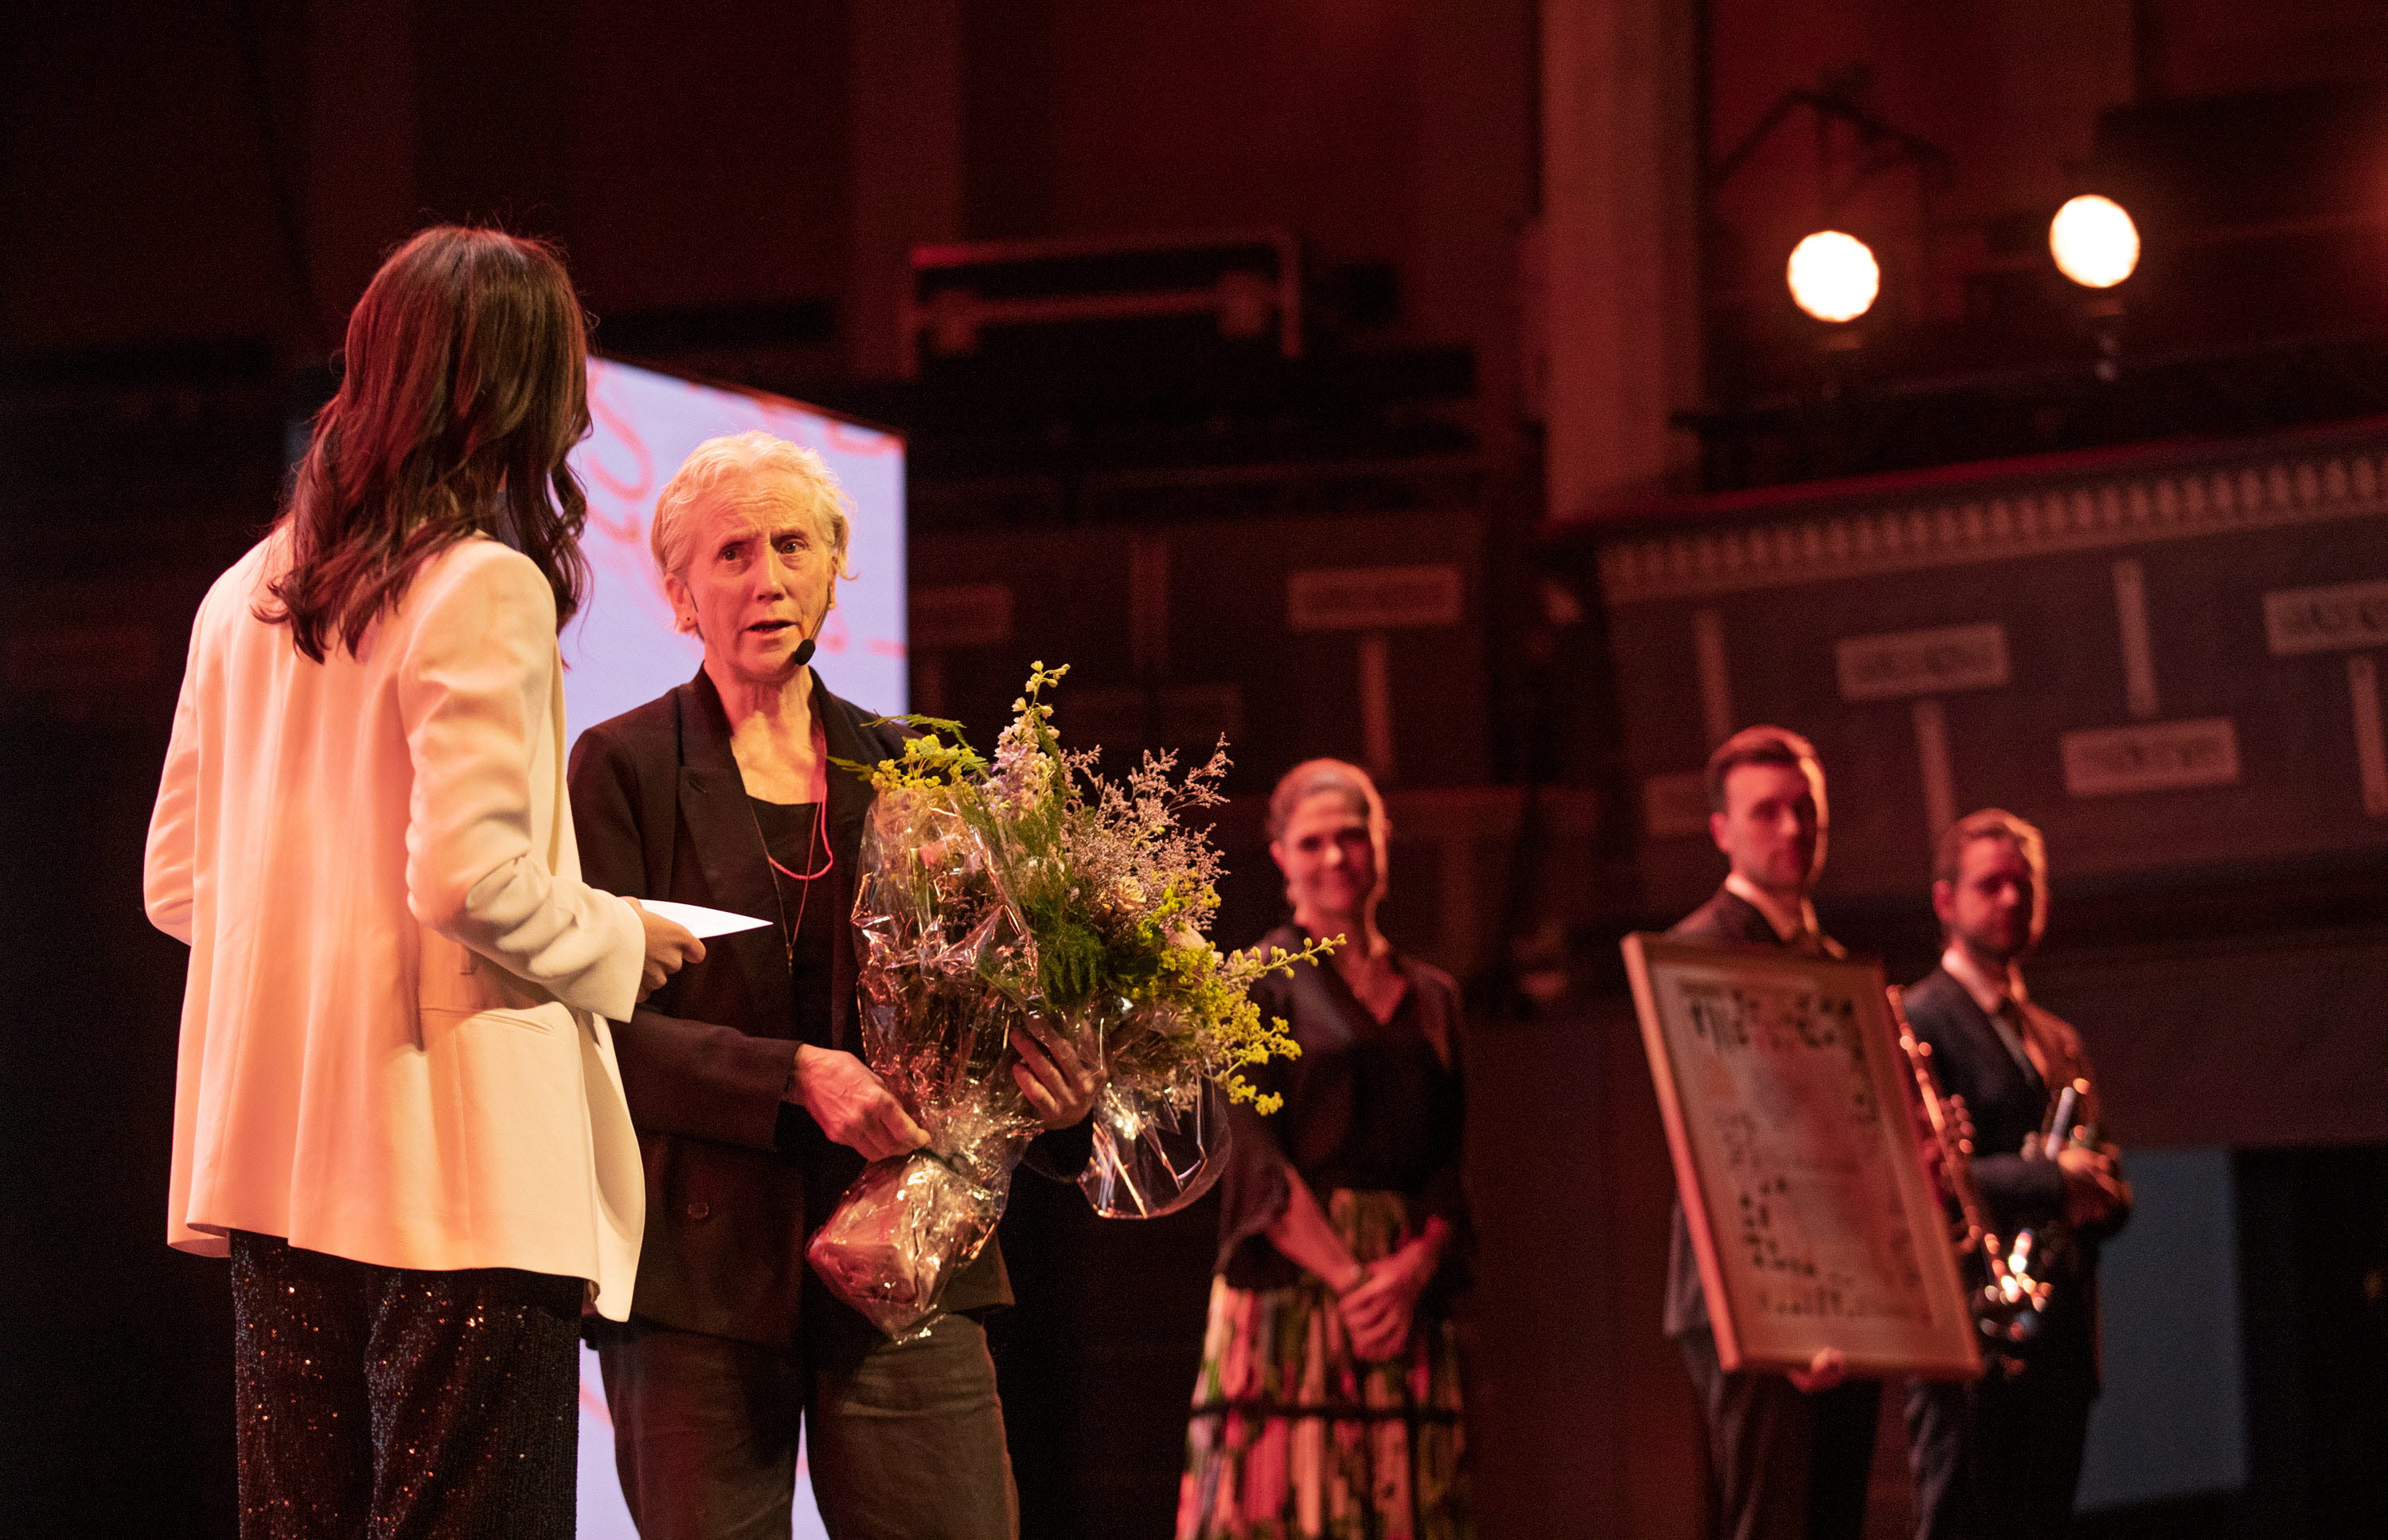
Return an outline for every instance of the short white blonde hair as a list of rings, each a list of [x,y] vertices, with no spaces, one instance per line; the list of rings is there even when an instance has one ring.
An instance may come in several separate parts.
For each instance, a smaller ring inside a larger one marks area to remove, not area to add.
[[[737,500],[776,500],[782,495],[811,511],[826,530],[832,549],[832,577],[852,578],[847,561],[853,503],[819,453],[758,430],[707,439],[692,451],[659,494],[651,524],[651,548],[659,571],[668,577],[681,576],[691,558],[692,513],[721,493],[726,485],[765,483],[760,499],[750,493]]]

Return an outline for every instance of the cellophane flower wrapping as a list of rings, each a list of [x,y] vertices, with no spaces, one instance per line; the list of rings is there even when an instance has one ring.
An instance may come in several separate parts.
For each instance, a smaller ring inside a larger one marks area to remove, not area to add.
[[[1078,1184],[1099,1212],[1113,1217],[1159,1217],[1193,1202],[1216,1178],[1226,1140],[1225,1101],[1254,1097],[1239,1068],[1296,1051],[1281,1022],[1264,1023],[1246,993],[1251,981],[1291,958],[1219,953],[1203,934],[1216,908],[1219,859],[1205,831],[1186,828],[1182,814],[1218,802],[1225,751],[1178,780],[1171,755],[1150,756],[1121,783],[1099,775],[1094,752],[1063,751],[1039,694],[1066,670],[1036,666],[991,765],[967,748],[955,724],[908,717],[931,731],[908,741],[902,757],[867,768],[879,793],[860,847],[855,917],[867,943],[859,969],[863,1056],[931,1137],[925,1149],[866,1168],[808,1244],[807,1258],[830,1289],[893,1337],[924,1331],[947,1283],[983,1250],[1001,1217],[1015,1168],[1041,1123],[1012,1077],[1011,1034],[1033,1016],[1099,1075],[1090,1161]]]
[[[1107,1076],[1094,1112],[1091,1156],[1077,1183],[1096,1211],[1107,1218],[1150,1218],[1173,1213],[1201,1198],[1220,1175],[1228,1138],[1227,1093],[1191,1048],[1178,1013],[1163,1005],[1127,1010],[1104,1026]]]
[[[882,790],[860,844],[856,918],[867,946],[859,968],[863,1056],[931,1137],[925,1150],[867,1167],[809,1243],[807,1258],[832,1290],[892,1336],[928,1321],[946,1285],[983,1250],[1003,1211],[1013,1168],[1039,1122],[1008,1073],[1010,1033],[1027,1013],[1016,985],[1035,972],[1035,944],[1001,882],[989,828],[968,818],[953,788],[898,788]]]

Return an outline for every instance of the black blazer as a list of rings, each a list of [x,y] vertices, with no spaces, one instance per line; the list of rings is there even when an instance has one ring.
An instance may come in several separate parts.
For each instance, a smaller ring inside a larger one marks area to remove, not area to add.
[[[1919,1038],[1931,1045],[1934,1068],[1944,1093],[1963,1096],[1975,1130],[1973,1174],[1993,1226],[2009,1238],[2021,1227],[2037,1227],[2045,1242],[2048,1225],[2064,1212],[2064,1182],[2055,1162],[2024,1158],[2019,1152],[2026,1137],[2039,1135],[2057,1096],[2035,1070],[2027,1073],[2009,1052],[1995,1027],[1960,980],[1943,969],[1937,969],[1904,991],[1903,1007]],[[2064,1249],[2042,1260],[2042,1273],[2055,1284],[2039,1335],[2021,1355],[2035,1378],[2097,1381],[2097,1270],[2100,1243],[2128,1219],[2128,1203],[2093,1232],[2073,1232]],[[2057,1056],[2059,1076],[2089,1074],[2077,1032],[2036,1005],[2025,1006],[2032,1014],[2035,1042]],[[2094,1099],[2084,1117],[2095,1121]]]
[[[865,1163],[859,1154],[828,1140],[801,1107],[783,1102],[797,1042],[782,937],[776,927],[710,940],[705,962],[684,968],[613,1031],[629,1104],[644,1155],[648,1208],[632,1313],[655,1324],[771,1345],[792,1344],[802,1306],[846,1309],[813,1281],[807,1295],[805,1243]],[[585,877],[596,887],[626,896],[687,902],[760,917],[776,914],[771,885],[718,692],[702,670],[691,683],[584,732],[572,752],[568,784]],[[874,792],[860,776],[831,767],[827,822],[836,864],[816,898],[850,915],[858,843]],[[815,674],[813,698],[831,757],[870,764],[900,751],[900,734],[827,691]],[[852,924],[836,928],[830,1020],[801,1025],[804,1041],[855,1050],[858,936]],[[999,1247],[994,1241],[949,1286],[944,1305],[956,1313],[1007,1305],[1011,1297]]]
[[[1963,1096],[1975,1128],[1975,1155],[1970,1167],[1992,1224],[2010,1235],[2019,1227],[2042,1225],[2063,1214],[2065,1193],[2062,1173],[2053,1162],[2025,1159],[2020,1153],[2025,1138],[2039,1133],[2053,1098],[2036,1070],[2027,1072],[2013,1056],[1992,1023],[1960,980],[1943,969],[1937,969],[1903,992],[1903,1007],[1919,1038],[1932,1047],[1931,1064],[1945,1093]]]
[[[1778,950],[1798,950],[1795,943],[1785,943],[1762,911],[1721,886],[1710,900],[1667,932],[1670,939],[1755,945]],[[1681,1199],[1672,1210],[1670,1262],[1661,1325],[1670,1337],[1710,1329],[1710,1319]],[[1839,943],[1819,934],[1819,950],[1828,956],[1846,955]]]

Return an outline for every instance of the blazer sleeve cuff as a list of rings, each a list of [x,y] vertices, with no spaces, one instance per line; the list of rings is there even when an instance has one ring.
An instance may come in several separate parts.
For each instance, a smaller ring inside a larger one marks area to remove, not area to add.
[[[641,1132],[664,1134],[768,1152],[779,1149],[784,1101],[798,1044],[789,1040],[752,1037],[730,1028],[641,1011],[613,1032],[632,1120]]]
[[[1090,1162],[1095,1119],[1090,1116],[1069,1127],[1042,1132],[1027,1147],[1023,1162],[1041,1176],[1059,1182],[1076,1182]]]
[[[629,1022],[637,1008],[645,963],[644,926],[636,908],[627,899],[601,892],[599,909],[616,937],[580,984],[586,992],[585,1007],[615,1022]]]

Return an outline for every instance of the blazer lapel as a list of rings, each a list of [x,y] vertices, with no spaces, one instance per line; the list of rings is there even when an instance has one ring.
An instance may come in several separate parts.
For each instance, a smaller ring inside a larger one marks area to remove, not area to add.
[[[783,935],[780,899],[771,887],[771,873],[731,749],[727,718],[711,681],[702,672],[679,692],[682,755],[678,791],[679,815],[703,876],[706,903],[771,923],[774,938]],[[749,945],[725,949],[739,960],[749,997],[769,1013],[766,1020],[785,1021],[789,1008],[784,941],[774,939],[769,946]]]
[[[1730,889],[1720,887],[1714,901],[1721,906],[1721,915],[1729,916],[1736,939],[1749,943],[1786,950],[1794,944],[1784,941],[1763,912]]]
[[[861,830],[875,796],[869,779],[832,764],[827,770],[831,838],[843,866],[846,851],[858,845]],[[865,738],[857,707],[829,693],[815,675],[814,707],[822,725],[828,753],[832,758],[872,765],[883,755],[878,745]]]
[[[1817,930],[1786,941],[1777,933],[1771,919],[1754,904],[1728,887],[1721,887],[1714,902],[1722,904],[1739,939],[1754,944],[1797,952],[1807,955],[1838,959],[1847,955],[1840,944]]]
[[[1975,1060],[1976,1083],[1987,1088],[1984,1098],[2027,1103],[2044,1099],[2044,1092],[2034,1085],[2005,1043],[1997,1028],[1968,990],[1952,976],[1948,975],[1954,1014],[1963,1022],[1973,1041],[1971,1056]]]
[[[832,764],[827,769],[829,839],[836,861],[828,884],[839,915],[851,917],[862,831],[876,794],[866,778]],[[856,707],[830,693],[815,673],[813,701],[830,758],[869,764],[881,758],[880,747],[865,738]],[[832,1047],[845,1048],[855,1012],[858,975],[854,926],[849,923],[835,927],[831,996]]]

